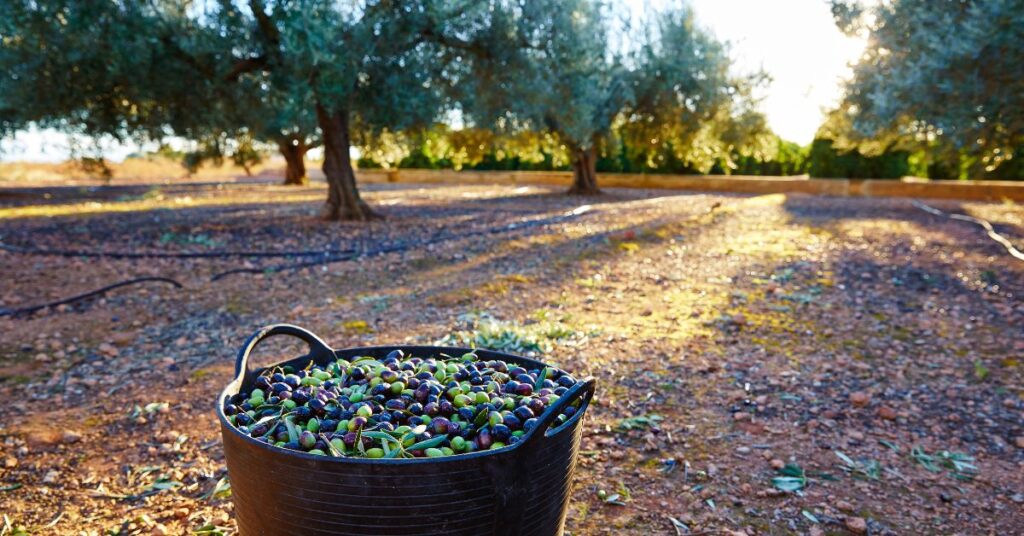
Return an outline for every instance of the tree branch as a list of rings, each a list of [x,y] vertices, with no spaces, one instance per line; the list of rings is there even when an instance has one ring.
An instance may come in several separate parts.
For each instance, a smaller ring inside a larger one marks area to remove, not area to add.
[[[224,80],[228,82],[236,82],[241,75],[262,69],[267,65],[267,56],[258,56],[237,60],[230,71],[224,76]]]

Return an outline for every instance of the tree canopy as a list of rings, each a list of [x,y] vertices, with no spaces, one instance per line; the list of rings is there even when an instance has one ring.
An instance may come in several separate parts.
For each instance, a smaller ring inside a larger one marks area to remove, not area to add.
[[[857,2],[833,1],[833,10],[841,28],[849,32],[860,32],[868,35],[868,45],[864,55],[854,68],[854,76],[847,86],[843,111],[849,114],[857,137],[877,140],[895,135],[928,146],[931,151],[956,157],[961,153],[973,158],[976,172],[993,170],[1024,148],[1024,10],[1019,0],[952,1],[894,0],[867,7]]]

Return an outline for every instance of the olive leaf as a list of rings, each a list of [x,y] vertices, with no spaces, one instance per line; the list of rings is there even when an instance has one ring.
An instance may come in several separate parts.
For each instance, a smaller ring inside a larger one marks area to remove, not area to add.
[[[414,445],[409,446],[407,450],[417,450],[431,448],[435,447],[443,443],[447,438],[445,435],[440,435],[435,437],[422,441],[412,444]]]
[[[284,421],[289,437],[289,441],[293,442],[298,441],[299,434],[295,425],[290,416],[285,416]]]
[[[542,370],[538,375],[534,386],[534,390],[538,390],[542,388],[544,380],[545,381],[549,373],[549,367],[545,366]]]

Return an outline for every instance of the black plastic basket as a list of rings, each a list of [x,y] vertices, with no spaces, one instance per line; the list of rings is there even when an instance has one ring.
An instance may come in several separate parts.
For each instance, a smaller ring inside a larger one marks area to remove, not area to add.
[[[222,392],[217,406],[239,531],[244,535],[521,535],[560,535],[563,528],[585,412],[595,393],[595,379],[587,378],[573,386],[538,418],[538,424],[517,443],[502,449],[437,458],[383,459],[325,457],[271,446],[241,433],[228,420],[223,410],[227,398],[250,386],[264,369],[251,370],[248,366],[249,353],[263,340],[275,335],[290,335],[305,341],[310,348],[307,355],[270,366],[305,365],[311,359],[321,366],[339,358],[370,356],[381,358],[396,348],[414,356],[461,355],[471,350],[464,348],[402,345],[333,350],[315,335],[294,325],[278,324],[261,329],[248,339],[237,358],[235,379]],[[478,349],[473,351],[482,359],[499,359],[533,368],[545,367],[541,362],[504,353]],[[552,426],[563,408],[579,398],[580,408],[564,424]]]

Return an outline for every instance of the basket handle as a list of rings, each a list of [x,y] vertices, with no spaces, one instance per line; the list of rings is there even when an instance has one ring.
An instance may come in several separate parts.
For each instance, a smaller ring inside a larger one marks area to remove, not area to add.
[[[596,387],[596,380],[592,377],[588,377],[578,382],[570,388],[565,394],[560,397],[539,417],[539,421],[531,433],[538,437],[549,437],[550,428],[564,409],[577,399],[583,399],[576,414],[582,414],[589,405],[594,396]]]
[[[260,329],[248,338],[237,356],[235,368],[235,378],[242,378],[252,373],[247,365],[251,353],[259,343],[268,338],[279,335],[289,335],[300,339],[308,345],[309,349],[308,357],[329,359],[334,357],[334,352],[326,343],[313,333],[303,328],[289,324],[274,324]]]

